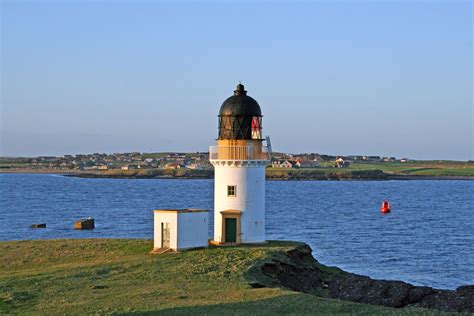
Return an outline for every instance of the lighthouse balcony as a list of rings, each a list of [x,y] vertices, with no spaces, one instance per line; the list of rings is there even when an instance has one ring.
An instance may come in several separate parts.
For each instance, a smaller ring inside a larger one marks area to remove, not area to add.
[[[248,145],[246,146],[210,146],[209,155],[210,161],[217,161],[221,160],[228,161],[270,161],[270,152],[267,146],[256,146]]]

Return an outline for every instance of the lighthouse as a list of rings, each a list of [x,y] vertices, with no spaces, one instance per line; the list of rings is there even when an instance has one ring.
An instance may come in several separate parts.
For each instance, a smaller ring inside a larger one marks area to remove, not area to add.
[[[234,94],[225,100],[220,109],[218,117],[218,132],[217,145],[210,147],[210,161],[215,170],[214,195],[214,234],[213,243],[219,244],[259,243],[265,242],[265,168],[269,161],[269,149],[263,144],[262,129],[262,111],[256,100],[250,97],[242,84],[238,84]]]

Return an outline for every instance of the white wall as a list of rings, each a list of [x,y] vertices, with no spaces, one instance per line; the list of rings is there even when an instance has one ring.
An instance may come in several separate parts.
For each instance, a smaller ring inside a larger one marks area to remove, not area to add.
[[[161,223],[169,223],[170,233],[170,248],[177,249],[177,221],[178,217],[176,212],[154,212],[154,249],[161,248],[162,237],[161,234]]]
[[[243,166],[214,164],[215,170],[215,181],[214,185],[215,197],[214,206],[215,210],[214,233],[214,240],[220,242],[224,239],[221,235],[222,231],[222,216],[219,212],[231,209],[241,211],[241,242],[246,243],[265,242],[265,164]],[[227,197],[227,185],[237,185],[236,197]]]
[[[186,213],[178,213],[178,236],[177,249],[186,249],[190,248],[203,247],[207,246],[209,237],[208,228],[209,230],[209,216],[208,212],[190,212]]]
[[[162,248],[161,223],[169,223],[170,233],[170,249],[179,250],[207,246],[208,242],[209,215],[208,212],[154,212],[154,249]]]

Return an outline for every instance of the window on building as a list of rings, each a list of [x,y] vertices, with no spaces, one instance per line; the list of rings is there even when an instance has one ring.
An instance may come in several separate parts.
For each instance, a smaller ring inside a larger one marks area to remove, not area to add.
[[[236,186],[234,185],[231,185],[227,186],[227,195],[230,197],[235,197],[236,195]]]
[[[253,116],[251,125],[252,135],[252,139],[261,139],[261,126],[262,118],[260,117],[254,117]]]

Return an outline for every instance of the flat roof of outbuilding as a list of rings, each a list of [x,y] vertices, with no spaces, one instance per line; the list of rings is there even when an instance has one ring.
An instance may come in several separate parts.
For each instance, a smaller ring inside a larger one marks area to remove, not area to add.
[[[201,209],[157,209],[152,212],[158,213],[163,212],[168,212],[185,213],[202,212],[209,212],[209,210]]]

